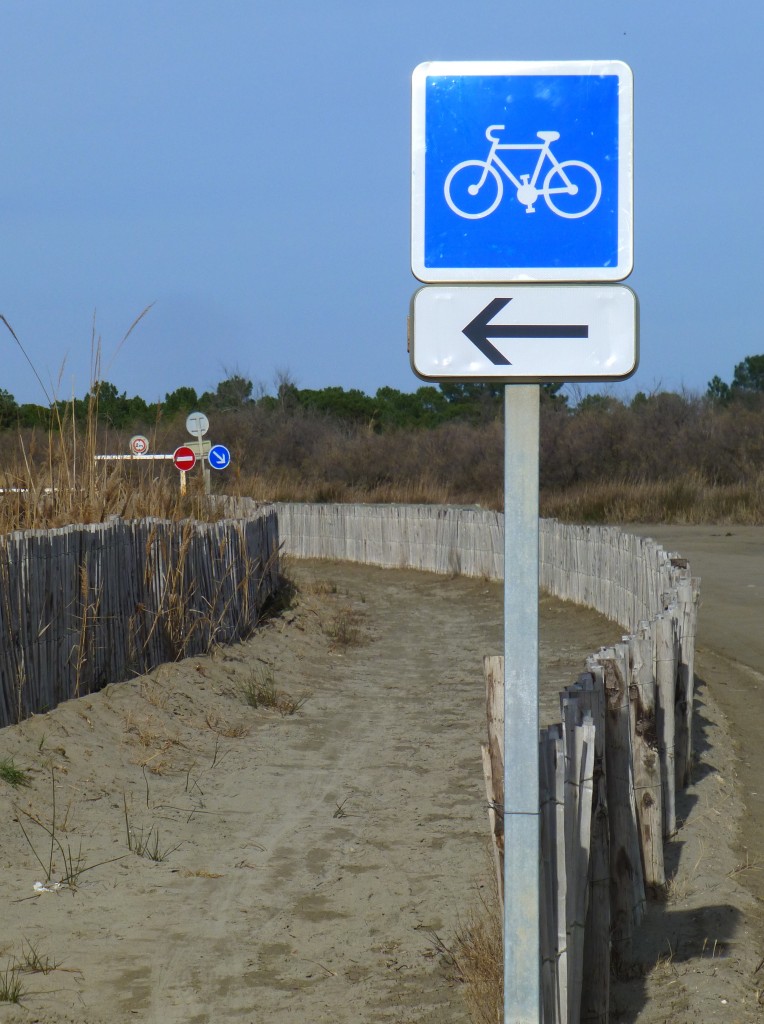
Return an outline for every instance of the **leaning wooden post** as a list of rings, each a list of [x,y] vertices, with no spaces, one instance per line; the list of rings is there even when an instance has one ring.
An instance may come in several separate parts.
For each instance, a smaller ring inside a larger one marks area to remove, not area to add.
[[[635,798],[645,885],[656,891],[662,889],[665,883],[663,848],[663,822],[661,769],[656,719],[656,687],[651,630],[649,623],[641,622],[636,635],[628,638],[632,664],[630,698]]]
[[[560,726],[554,725],[541,730],[539,749],[540,799],[541,822],[540,827],[541,865],[540,878],[540,941],[541,963],[541,999],[543,1019],[551,1024],[567,1024],[567,958],[566,913],[567,885],[565,839],[565,761]]]
[[[610,998],[610,943],[611,921],[610,892],[610,833],[607,800],[605,707],[604,674],[602,667],[593,656],[586,661],[587,673],[579,677],[579,685],[595,727],[594,740],[593,793],[588,888],[589,894],[584,939],[581,1005],[581,1024],[607,1024]]]
[[[631,956],[633,928],[640,921],[644,911],[645,895],[638,836],[633,783],[629,691],[629,659],[627,645],[619,644],[601,651],[599,657],[604,669],[606,705],[606,743],[607,785],[610,831],[610,881],[612,924],[612,950],[617,962],[628,962]]]
[[[663,838],[671,837],[676,831],[676,781],[675,758],[675,703],[678,645],[676,639],[676,625],[674,615],[670,612],[666,612],[653,619],[655,634],[656,700],[656,722],[658,733],[658,744],[663,790]]]
[[[676,712],[676,783],[679,788],[684,788],[689,784],[692,765],[692,725],[694,694],[694,660],[695,638],[699,592],[699,579],[691,579],[688,571],[684,568],[677,582],[677,619],[679,654],[677,675]]]
[[[591,844],[594,764],[595,758],[595,726],[591,713],[587,708],[586,696],[579,687],[574,685],[563,691],[561,701],[565,763],[565,832],[567,971],[567,1024],[579,1024],[580,1018],[584,955],[585,929],[587,912],[589,867]]]
[[[483,662],[486,691],[486,707],[488,734],[488,744],[482,746],[483,764],[495,866],[497,871],[498,890],[502,907],[504,900],[504,695],[504,656],[485,656]]]

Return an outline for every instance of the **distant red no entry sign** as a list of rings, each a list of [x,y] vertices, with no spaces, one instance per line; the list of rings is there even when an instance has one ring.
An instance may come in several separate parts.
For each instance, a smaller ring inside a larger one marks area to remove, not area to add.
[[[191,470],[194,466],[196,461],[196,456],[193,450],[187,446],[180,446],[175,451],[173,455],[173,463],[178,470],[185,471]]]

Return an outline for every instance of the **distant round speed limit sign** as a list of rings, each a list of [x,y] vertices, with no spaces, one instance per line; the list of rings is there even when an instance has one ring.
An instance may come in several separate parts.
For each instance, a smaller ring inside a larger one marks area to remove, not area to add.
[[[149,443],[148,438],[143,435],[135,435],[130,439],[129,448],[132,455],[141,455],[146,454],[149,450]]]

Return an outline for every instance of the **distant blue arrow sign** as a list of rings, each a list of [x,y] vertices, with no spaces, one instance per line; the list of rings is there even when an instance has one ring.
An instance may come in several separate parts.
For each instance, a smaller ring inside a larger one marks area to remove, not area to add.
[[[224,445],[216,444],[210,450],[208,454],[208,460],[210,467],[219,470],[227,468],[231,460],[231,456],[229,450]]]

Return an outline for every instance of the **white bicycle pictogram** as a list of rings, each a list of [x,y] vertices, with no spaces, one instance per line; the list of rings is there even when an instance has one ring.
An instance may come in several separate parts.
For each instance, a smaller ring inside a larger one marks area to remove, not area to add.
[[[518,201],[525,205],[525,213],[536,213],[534,206],[539,196],[543,197],[551,211],[561,217],[571,219],[584,217],[597,206],[602,192],[601,180],[595,169],[585,162],[574,160],[558,161],[549,146],[561,137],[558,131],[540,131],[536,133],[542,143],[501,143],[495,134],[505,130],[505,125],[490,125],[484,134],[492,146],[485,160],[466,160],[454,166],[446,178],[444,186],[445,199],[452,211],[462,218],[477,219],[487,217],[497,208],[503,197],[504,183],[499,171],[515,186]],[[498,151],[539,150],[539,155],[532,174],[521,174],[519,180],[499,156]],[[485,203],[478,202],[471,211],[459,206],[454,198],[454,191],[461,202],[468,196],[483,196]],[[552,164],[539,189],[538,182],[546,157]],[[572,203],[562,197],[575,197]]]

